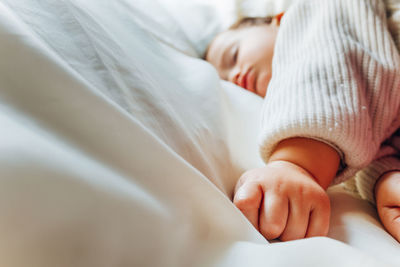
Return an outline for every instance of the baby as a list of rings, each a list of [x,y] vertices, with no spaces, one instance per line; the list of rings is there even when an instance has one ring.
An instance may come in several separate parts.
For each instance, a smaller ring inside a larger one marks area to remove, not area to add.
[[[245,18],[217,36],[210,44],[205,57],[217,70],[220,77],[266,99],[264,103],[261,139],[261,155],[266,163],[264,167],[247,171],[241,176],[236,185],[233,202],[256,228],[268,239],[278,238],[284,241],[316,236],[325,236],[329,232],[330,202],[325,190],[332,184],[338,183],[356,175],[357,188],[361,195],[376,205],[379,216],[384,226],[393,237],[400,241],[400,164],[399,153],[400,143],[395,132],[400,126],[400,58],[387,28],[384,3],[376,0],[301,0],[293,4],[285,14],[263,18]]]

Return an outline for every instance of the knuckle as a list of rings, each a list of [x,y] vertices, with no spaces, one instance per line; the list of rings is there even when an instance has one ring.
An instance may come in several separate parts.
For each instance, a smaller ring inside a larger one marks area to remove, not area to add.
[[[236,207],[240,210],[247,210],[253,208],[259,208],[257,207],[258,203],[257,200],[255,198],[251,198],[248,197],[244,198],[234,198],[234,201],[233,201]]]
[[[256,184],[256,185],[259,183],[257,179],[258,179],[258,176],[255,175],[251,172],[249,171],[245,173],[241,175],[241,176],[237,181],[235,190],[238,191],[243,185],[247,185]]]
[[[330,208],[330,200],[328,195],[324,192],[324,193],[319,195],[318,200],[318,201],[322,207],[326,209]]]
[[[326,192],[321,188],[321,190],[314,190],[308,194],[314,199],[314,200],[320,203],[325,206],[329,204],[330,201],[328,196]]]
[[[290,190],[290,184],[283,178],[278,176],[276,177],[271,177],[271,179],[269,179],[263,182],[262,185],[264,191],[268,191],[277,195],[286,195]]]
[[[278,238],[282,233],[283,229],[283,227],[281,224],[277,223],[269,223],[260,229],[261,234],[267,239],[269,240]]]

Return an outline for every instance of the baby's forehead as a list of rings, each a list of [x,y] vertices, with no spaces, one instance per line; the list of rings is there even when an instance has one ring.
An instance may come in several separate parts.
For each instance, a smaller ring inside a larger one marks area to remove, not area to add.
[[[243,27],[232,29],[228,29],[216,35],[216,36],[211,43],[211,44],[215,44],[218,46],[230,44],[239,41],[247,36],[249,32],[252,32],[252,30],[258,28],[254,26],[249,26],[247,27]]]
[[[222,42],[227,42],[236,40],[239,37],[241,29],[229,29],[217,34],[217,35],[214,39],[214,41],[216,41],[218,40]]]

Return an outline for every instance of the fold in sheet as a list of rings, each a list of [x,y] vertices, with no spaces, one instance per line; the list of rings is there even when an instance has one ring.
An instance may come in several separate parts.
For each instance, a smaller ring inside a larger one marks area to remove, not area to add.
[[[382,266],[380,260],[344,243],[328,238],[315,238],[285,243],[268,244],[231,203],[230,196],[234,181],[241,169],[260,164],[257,160],[243,164],[239,156],[229,154],[235,151],[249,153],[243,144],[236,148],[231,148],[240,136],[232,133],[241,131],[234,119],[220,121],[236,111],[230,98],[239,96],[251,102],[253,96],[228,93],[238,88],[219,82],[214,70],[204,62],[186,56],[160,43],[133,21],[121,28],[121,23],[134,15],[126,6],[130,1],[60,1],[56,4],[52,1],[3,1],[0,5],[0,121],[1,128],[0,149],[0,266],[228,266]],[[256,127],[256,117],[240,124]],[[255,143],[248,134],[248,146],[254,147]],[[176,77],[173,73],[188,75]],[[194,69],[200,72],[189,75]]]

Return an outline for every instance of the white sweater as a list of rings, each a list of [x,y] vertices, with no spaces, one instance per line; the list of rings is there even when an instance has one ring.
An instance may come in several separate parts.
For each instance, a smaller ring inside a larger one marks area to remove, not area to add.
[[[260,152],[266,162],[275,146],[282,140],[293,137],[307,137],[317,139],[333,146],[340,154],[342,161],[342,167],[334,181],[334,185],[357,174],[357,186],[362,196],[373,202],[372,189],[377,178],[384,172],[390,170],[400,170],[400,161],[392,142],[384,142],[400,127],[400,57],[393,40],[388,30],[384,2],[377,0],[297,0],[287,11],[282,19],[275,47],[273,63],[273,72],[263,107]]]

